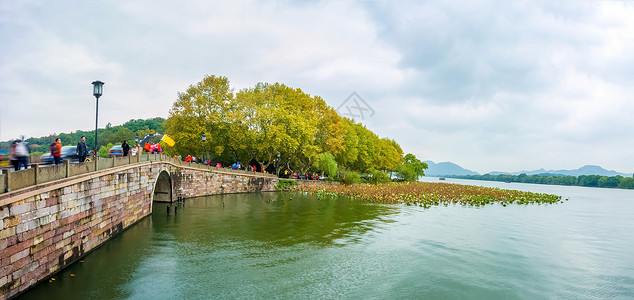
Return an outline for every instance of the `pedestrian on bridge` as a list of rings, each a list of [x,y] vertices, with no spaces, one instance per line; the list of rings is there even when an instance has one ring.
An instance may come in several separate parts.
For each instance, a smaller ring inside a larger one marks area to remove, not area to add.
[[[131,149],[131,155],[134,156],[138,154],[141,154],[142,152],[142,148],[137,144],[135,144]]]
[[[80,163],[85,161],[87,156],[88,156],[88,152],[87,147],[85,143],[85,136],[81,136],[81,138],[80,142],[78,142],[76,150],[76,154],[78,157]]]
[[[59,165],[62,161],[62,154],[61,149],[62,147],[60,138],[57,138],[54,143],[52,143],[50,147],[51,155],[53,156],[55,165]]]
[[[19,163],[16,151],[17,145],[19,141],[17,140],[13,142],[10,147],[9,153],[11,164],[14,168],[14,171],[18,171]]]
[[[28,168],[28,158],[29,152],[28,148],[27,143],[28,142],[24,141],[24,137],[22,137],[22,140],[17,141],[16,147],[15,150],[15,155],[16,157],[18,162],[17,166],[17,170],[21,170],[23,165],[25,170]]]
[[[127,156],[130,150],[130,146],[127,144],[126,140],[123,140],[122,147],[123,152],[123,156]]]

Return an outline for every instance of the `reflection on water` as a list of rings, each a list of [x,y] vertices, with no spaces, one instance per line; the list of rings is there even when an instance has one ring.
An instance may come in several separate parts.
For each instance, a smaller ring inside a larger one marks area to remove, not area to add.
[[[289,247],[305,243],[324,246],[340,244],[344,245],[356,240],[384,217],[397,211],[397,207],[385,205],[360,205],[354,200],[343,198],[337,200],[334,198],[318,200],[311,196],[302,196],[290,193],[260,193],[251,195],[239,194],[222,195],[189,200],[176,216],[171,216],[163,222],[156,222],[153,226],[155,230],[170,234],[175,241],[208,245],[212,243],[221,243],[226,246],[247,241],[257,244],[262,248],[281,247]],[[153,220],[166,216],[165,204],[155,204]]]
[[[160,299],[172,294],[174,298],[193,297],[207,298],[205,292],[231,297],[260,297],[263,292],[260,281],[269,282],[280,281],[270,287],[282,286],[290,292],[296,293],[288,274],[301,273],[300,277],[293,275],[299,285],[310,281],[304,271],[324,264],[319,259],[329,260],[323,249],[342,247],[362,242],[363,236],[398,212],[398,207],[378,204],[366,205],[347,198],[330,198],[322,199],[290,193],[261,193],[221,195],[189,199],[168,215],[165,203],[154,203],[153,214],[86,257],[83,263],[75,264],[55,277],[56,281],[43,283],[23,296],[27,299],[37,299],[46,295],[63,295],[67,298],[86,299],[86,297],[107,298],[147,298],[149,294]],[[241,284],[251,285],[254,290],[243,290]],[[270,295],[277,295],[273,289]]]
[[[632,213],[634,209],[634,191],[541,186],[536,191],[533,185],[515,185],[516,188],[561,195],[572,200],[560,205],[517,205],[505,207],[494,205],[478,208],[456,206],[424,208],[398,205],[367,204],[344,198],[317,199],[313,197],[287,193],[233,194],[190,199],[174,213],[167,215],[165,204],[154,204],[153,215],[87,256],[84,260],[55,276],[55,282],[46,282],[24,295],[25,299],[57,298],[74,299],[156,299],[315,298],[536,299],[577,299],[632,298],[634,294],[634,246]]]

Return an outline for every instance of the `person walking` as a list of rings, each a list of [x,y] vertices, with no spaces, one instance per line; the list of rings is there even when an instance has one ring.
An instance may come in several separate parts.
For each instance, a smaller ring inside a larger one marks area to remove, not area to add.
[[[135,144],[131,149],[131,154],[132,156],[136,156],[138,152],[139,148],[138,144]]]
[[[81,139],[79,143],[78,141],[76,152],[76,156],[77,154],[80,163],[84,162],[85,161],[87,156],[88,156],[88,152],[87,147],[85,143],[85,136],[81,136]]]
[[[126,140],[123,140],[122,147],[123,152],[123,156],[127,156],[130,150],[130,146],[127,144]]]
[[[57,138],[54,143],[52,143],[50,147],[51,155],[53,156],[55,165],[59,165],[62,161],[62,157],[61,148],[62,148],[61,143],[61,139],[59,138]]]
[[[26,141],[22,140],[17,142],[15,150],[15,155],[18,161],[17,170],[21,170],[22,166],[24,166],[24,170],[28,168],[28,156],[29,152]]]
[[[17,140],[12,143],[11,142],[9,153],[11,163],[12,167],[13,165],[14,171],[18,171],[19,163],[16,151],[17,145],[19,141],[18,142]]]

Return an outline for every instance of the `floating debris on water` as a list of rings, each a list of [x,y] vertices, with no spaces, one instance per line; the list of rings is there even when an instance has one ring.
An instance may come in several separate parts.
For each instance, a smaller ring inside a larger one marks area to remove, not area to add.
[[[493,188],[445,183],[414,182],[410,183],[364,184],[328,186],[304,186],[301,191],[304,195],[308,193],[316,195],[318,199],[338,195],[350,196],[364,201],[382,203],[396,203],[419,206],[426,208],[433,206],[454,204],[475,206],[477,207],[489,204],[499,204],[504,207],[510,204],[552,204],[563,203],[560,196],[548,194]]]

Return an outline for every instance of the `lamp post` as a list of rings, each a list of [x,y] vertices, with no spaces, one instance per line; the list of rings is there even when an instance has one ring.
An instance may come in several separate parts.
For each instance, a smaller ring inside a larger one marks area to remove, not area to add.
[[[204,145],[206,140],[206,134],[203,133],[202,137],[203,149],[202,157],[203,161],[203,164],[205,164],[205,149]]]
[[[95,132],[95,150],[94,148],[95,153],[98,151],[97,146],[97,142],[98,132],[97,134],[98,126],[98,100],[101,95],[102,95],[104,82],[98,81],[94,81],[93,83],[92,81],[93,87],[93,95],[95,96],[96,100],[96,111]]]

